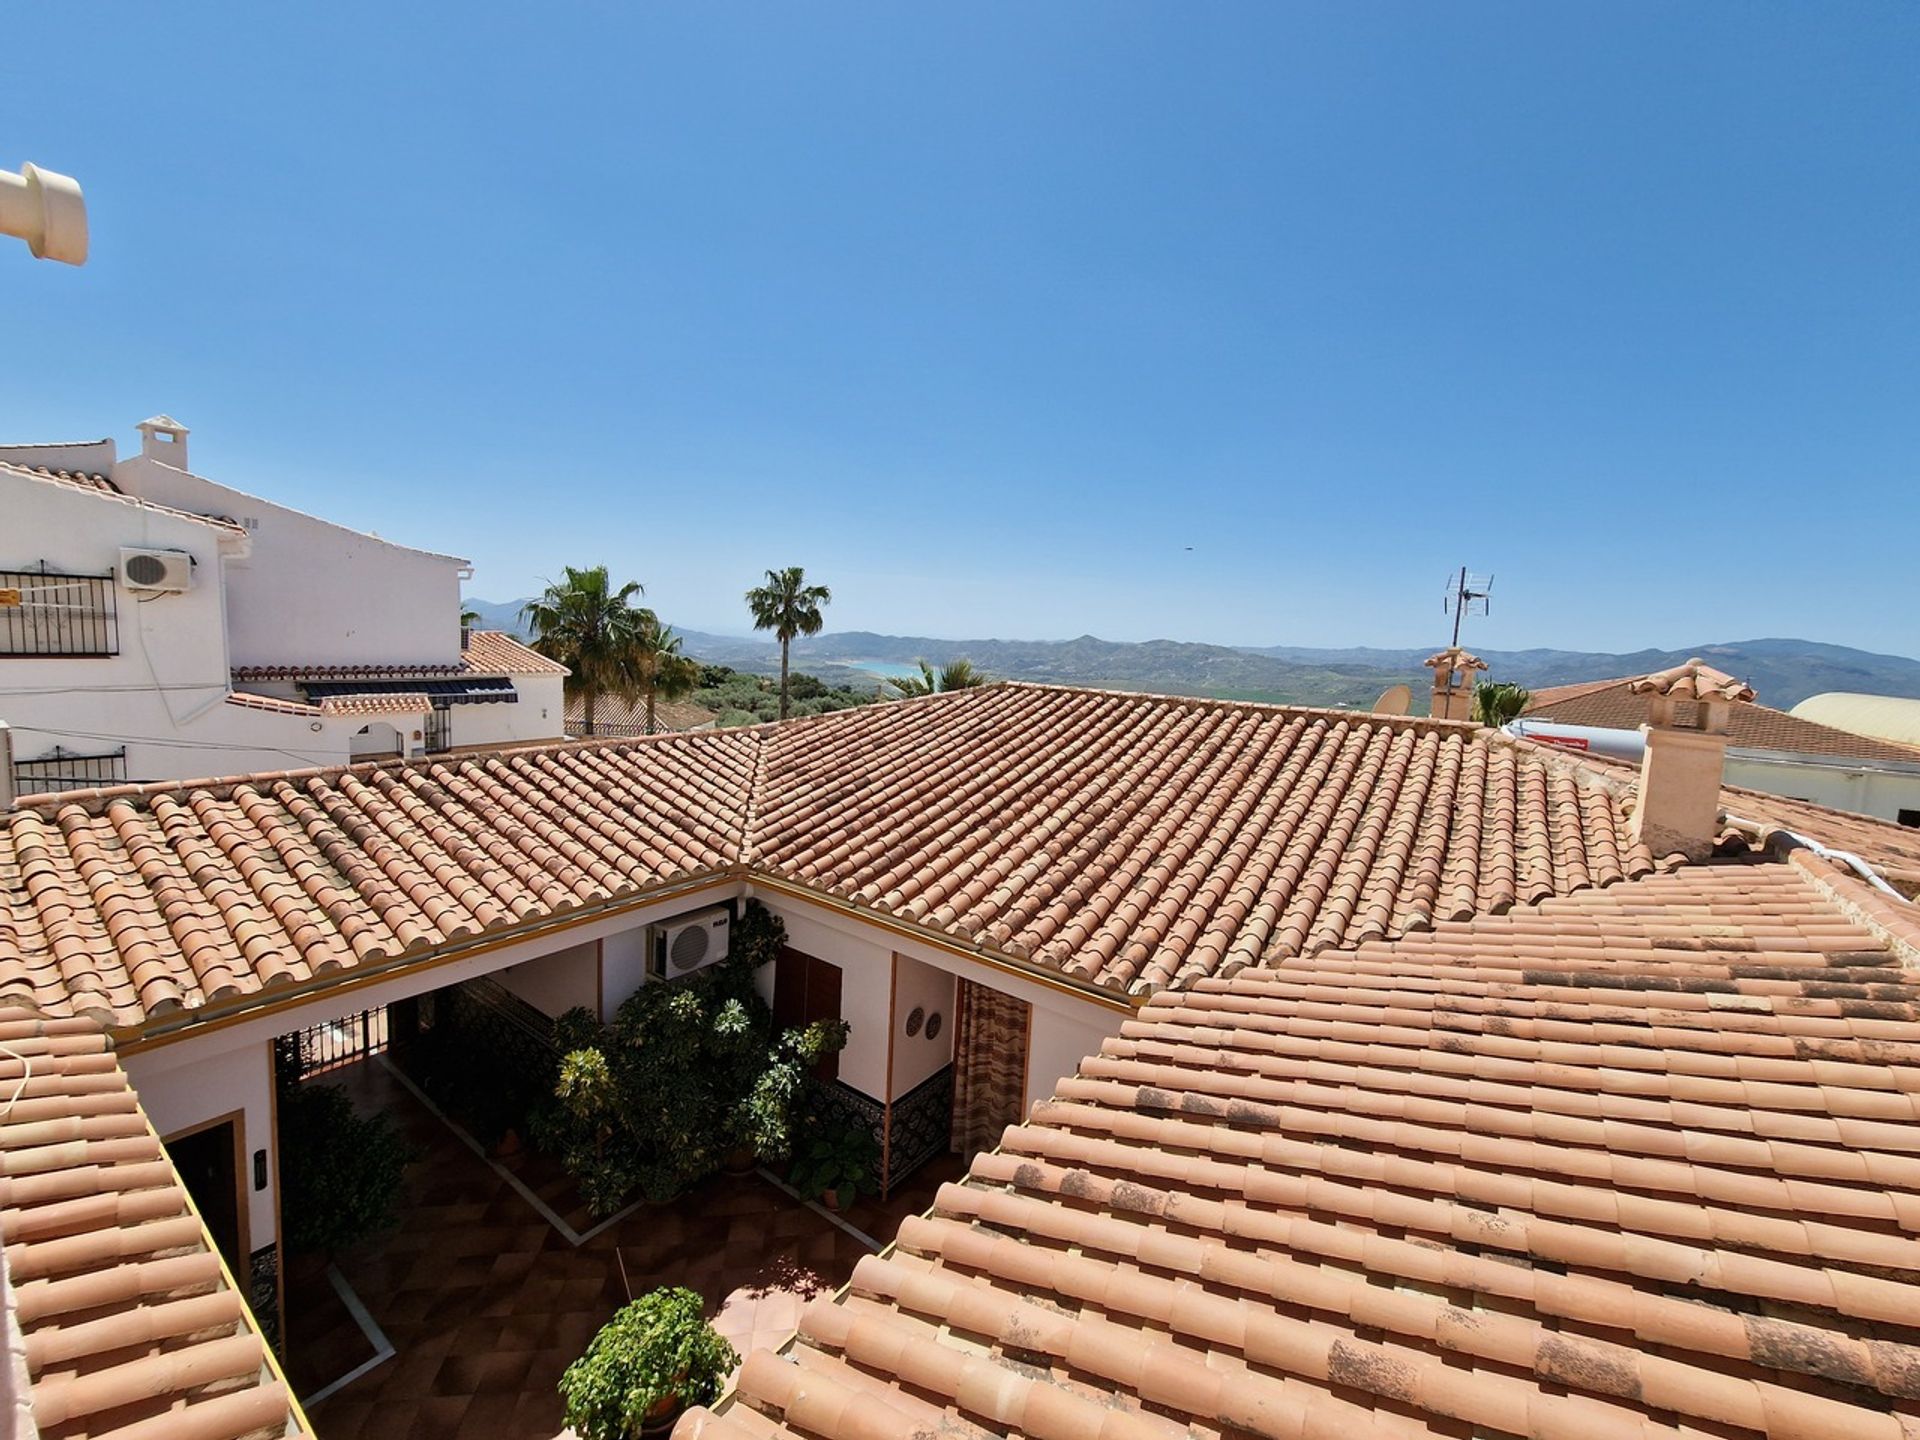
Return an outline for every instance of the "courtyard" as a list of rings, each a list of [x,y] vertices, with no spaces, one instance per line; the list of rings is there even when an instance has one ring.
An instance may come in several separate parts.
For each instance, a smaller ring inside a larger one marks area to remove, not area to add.
[[[959,1176],[959,1159],[946,1156],[929,1164],[883,1204],[868,1196],[836,1217],[797,1199],[766,1172],[714,1176],[668,1206],[638,1206],[599,1223],[579,1206],[566,1179],[537,1156],[487,1158],[380,1054],[326,1074],[325,1082],[345,1086],[359,1108],[388,1114],[410,1149],[397,1226],[332,1258],[293,1257],[285,1273],[288,1373],[321,1440],[438,1440],[549,1440],[562,1432],[557,1380],[625,1299],[668,1285],[688,1286],[704,1296],[713,1325],[743,1354],[783,1342],[807,1300],[842,1286],[860,1257],[887,1244],[903,1217],[927,1209],[940,1182]]]

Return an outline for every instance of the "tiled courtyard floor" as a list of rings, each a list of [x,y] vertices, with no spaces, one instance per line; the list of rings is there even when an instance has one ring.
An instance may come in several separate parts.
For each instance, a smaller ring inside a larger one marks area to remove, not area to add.
[[[627,1295],[620,1270],[635,1296],[663,1284],[687,1285],[705,1296],[715,1324],[741,1352],[783,1341],[807,1298],[839,1287],[866,1250],[858,1240],[758,1176],[716,1177],[669,1207],[639,1209],[576,1248],[384,1068],[373,1060],[330,1075],[364,1108],[387,1110],[419,1157],[408,1166],[398,1229],[336,1258],[338,1267],[397,1353],[308,1410],[320,1440],[506,1440],[548,1440],[561,1431],[557,1379]],[[287,1281],[289,1376],[300,1395],[309,1396],[372,1356],[372,1349],[321,1268],[293,1263]],[[938,1182],[958,1173],[957,1162],[938,1161],[885,1206],[869,1199],[847,1214],[848,1222],[885,1244],[904,1215],[926,1209]]]

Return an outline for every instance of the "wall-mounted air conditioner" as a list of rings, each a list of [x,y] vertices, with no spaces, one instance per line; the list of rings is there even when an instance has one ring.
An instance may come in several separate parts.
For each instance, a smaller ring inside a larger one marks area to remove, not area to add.
[[[653,926],[648,965],[649,977],[653,979],[677,979],[725,959],[728,953],[730,914],[725,906],[717,906],[690,913]]]
[[[192,581],[193,559],[187,552],[175,550],[132,548],[121,548],[118,576],[129,589],[160,592],[184,592],[190,588]]]

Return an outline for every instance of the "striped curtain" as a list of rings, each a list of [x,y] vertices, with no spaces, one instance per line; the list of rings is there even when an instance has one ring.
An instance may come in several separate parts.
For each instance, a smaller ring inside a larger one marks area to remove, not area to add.
[[[1030,1006],[993,988],[961,979],[958,983],[951,1148],[965,1158],[998,1145],[1004,1127],[1021,1121],[1028,1059]]]

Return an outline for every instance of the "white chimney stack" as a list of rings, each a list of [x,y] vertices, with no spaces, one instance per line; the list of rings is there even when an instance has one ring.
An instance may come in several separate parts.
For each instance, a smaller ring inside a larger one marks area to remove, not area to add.
[[[187,438],[190,429],[165,414],[160,414],[143,421],[136,427],[141,435],[142,456],[183,471],[188,470]]]

